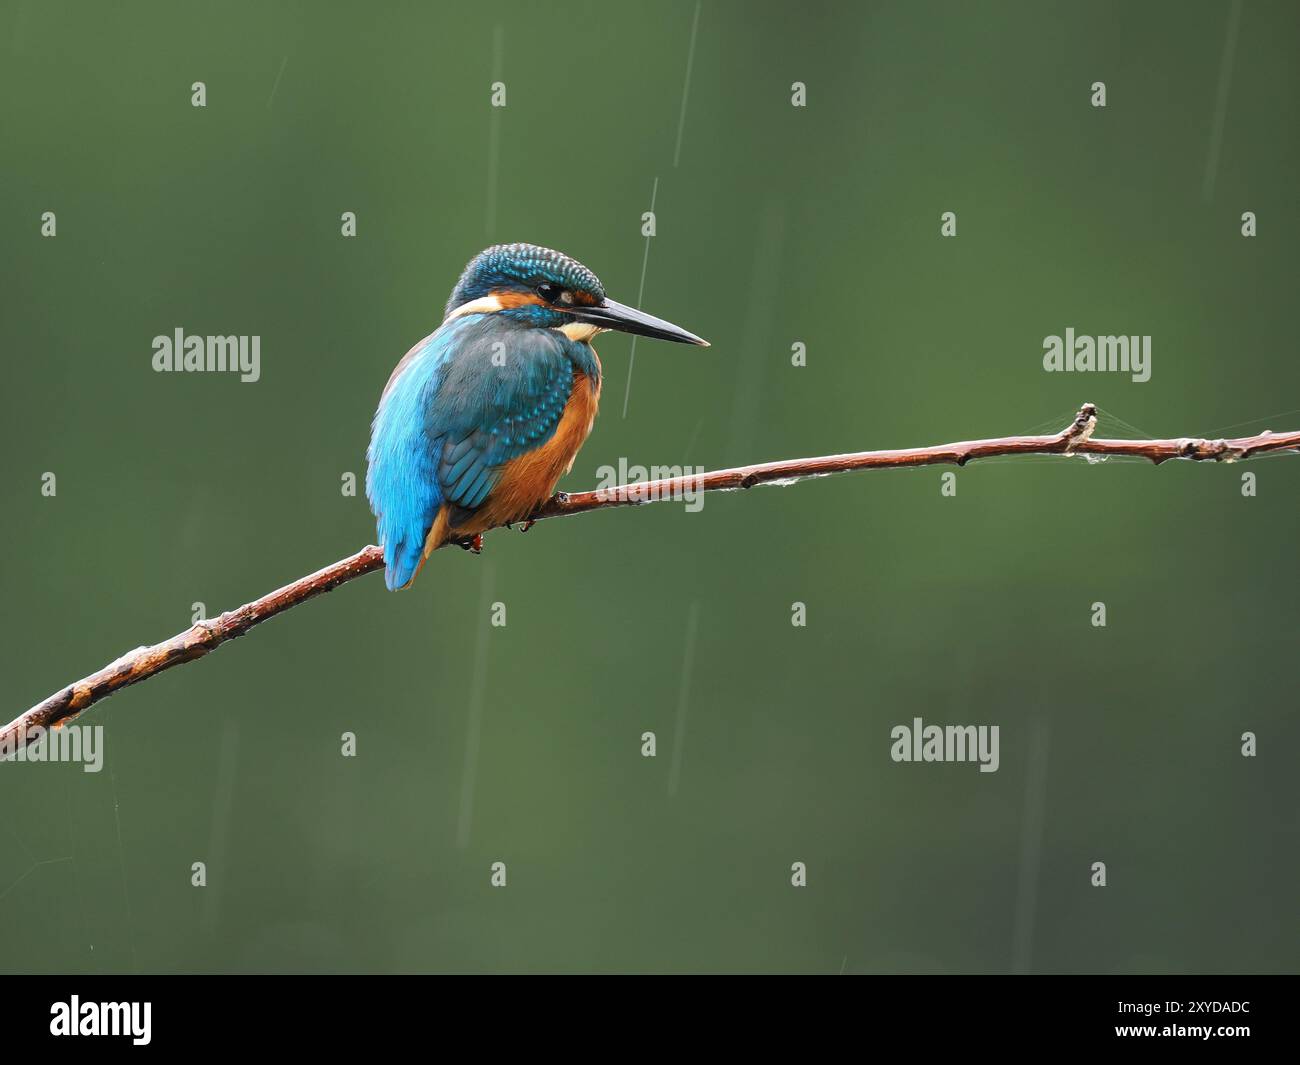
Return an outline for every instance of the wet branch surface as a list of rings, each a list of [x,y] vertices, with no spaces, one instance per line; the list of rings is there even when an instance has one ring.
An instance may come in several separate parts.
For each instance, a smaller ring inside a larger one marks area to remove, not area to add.
[[[950,443],[935,446],[784,460],[573,494],[558,493],[529,518],[533,521],[675,498],[700,491],[735,490],[859,470],[953,464],[960,466],[981,458],[1026,455],[1086,455],[1146,458],[1157,465],[1171,459],[1232,462],[1268,453],[1300,449],[1300,431],[1215,440],[1192,438],[1137,440],[1091,438],[1097,421],[1095,406],[1085,403],[1069,426],[1054,434],[1014,436]],[[0,751],[12,752],[39,737],[37,730],[64,725],[101,699],[177,665],[196,660],[274,616],[384,566],[381,548],[373,545],[216,618],[202,621],[161,643],[136,648],[96,672],[57,691],[0,729]]]

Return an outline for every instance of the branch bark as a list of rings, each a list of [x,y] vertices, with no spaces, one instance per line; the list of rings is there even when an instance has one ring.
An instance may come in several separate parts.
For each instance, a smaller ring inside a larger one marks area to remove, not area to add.
[[[964,466],[968,461],[995,456],[1080,454],[1147,458],[1157,465],[1171,459],[1232,462],[1271,452],[1300,449],[1300,431],[1215,440],[1191,438],[1140,440],[1091,438],[1097,422],[1095,406],[1085,403],[1069,426],[1052,435],[1002,437],[907,449],[878,451],[778,461],[575,494],[558,493],[530,517],[532,521],[681,497],[685,492],[741,490],[764,484],[788,484],[801,479],[857,470],[948,464]],[[161,643],[133,649],[100,670],[59,690],[0,729],[0,752],[13,752],[40,736],[32,731],[63,725],[106,696],[177,665],[203,657],[222,644],[243,635],[266,620],[384,565],[381,548],[373,545],[212,620],[203,621]]]

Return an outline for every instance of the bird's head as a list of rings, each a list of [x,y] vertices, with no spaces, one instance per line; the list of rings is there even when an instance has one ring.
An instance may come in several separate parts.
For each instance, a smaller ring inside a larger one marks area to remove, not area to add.
[[[587,340],[600,331],[615,330],[682,343],[708,346],[706,341],[670,323],[608,298],[601,282],[589,268],[560,252],[531,244],[518,243],[492,246],[476,256],[466,267],[447,304],[446,317],[470,314],[498,314],[526,326],[560,329],[573,339]]]

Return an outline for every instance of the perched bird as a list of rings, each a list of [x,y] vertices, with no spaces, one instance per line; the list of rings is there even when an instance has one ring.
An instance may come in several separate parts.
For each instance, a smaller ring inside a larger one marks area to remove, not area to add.
[[[609,299],[597,275],[580,263],[554,250],[519,243],[489,247],[468,264],[448,300],[442,325],[401,358],[382,393],[374,419],[368,453],[367,495],[376,518],[389,590],[408,587],[429,553],[448,542],[477,543],[483,531],[526,518],[554,492],[592,428],[601,389],[601,365],[590,342],[597,333],[614,330],[707,347],[706,341],[674,325]]]

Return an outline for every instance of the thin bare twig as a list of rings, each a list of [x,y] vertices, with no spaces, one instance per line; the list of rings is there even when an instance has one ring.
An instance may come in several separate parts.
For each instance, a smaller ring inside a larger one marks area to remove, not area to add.
[[[1097,420],[1095,406],[1085,403],[1069,426],[1052,435],[1011,436],[908,449],[878,451],[779,461],[573,494],[557,493],[529,519],[538,520],[669,499],[700,491],[745,489],[764,484],[788,484],[801,479],[858,470],[948,464],[963,466],[971,460],[997,456],[1078,454],[1145,458],[1157,464],[1173,459],[1233,462],[1269,452],[1300,449],[1300,431],[1215,440],[1189,438],[1154,440],[1092,439]],[[227,641],[241,636],[263,621],[367,573],[384,567],[381,549],[373,545],[219,617],[199,622],[164,642],[130,651],[109,665],[49,696],[0,730],[0,751],[12,752],[41,735],[38,730],[65,724],[101,699],[174,666],[200,658]]]

